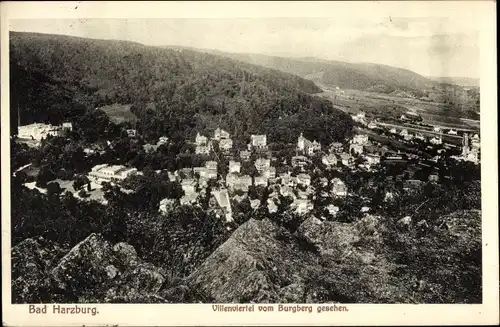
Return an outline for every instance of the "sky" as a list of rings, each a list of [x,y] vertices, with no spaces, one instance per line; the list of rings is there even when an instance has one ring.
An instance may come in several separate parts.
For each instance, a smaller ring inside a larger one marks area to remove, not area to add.
[[[116,39],[133,41],[149,45],[176,45],[219,50],[229,52],[259,53],[263,54],[290,57],[316,57],[324,59],[354,62],[369,62],[405,68],[426,76],[464,77],[479,78],[479,33],[478,22],[473,19],[461,19],[461,17],[405,17],[372,15],[375,17],[348,15],[336,17],[272,18],[198,18],[104,19],[99,18],[85,19],[15,19],[9,21],[10,30],[68,35],[101,39]]]

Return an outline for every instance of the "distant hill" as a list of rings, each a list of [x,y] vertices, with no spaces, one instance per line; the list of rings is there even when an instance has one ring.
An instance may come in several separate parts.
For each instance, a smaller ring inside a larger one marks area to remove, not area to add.
[[[418,74],[409,70],[385,65],[369,63],[351,63],[307,57],[299,58],[289,58],[255,54],[229,53],[213,50],[196,49],[198,52],[213,53],[233,59],[266,67],[297,75],[313,81],[320,86],[333,87],[338,87],[342,89],[352,89],[387,94],[392,96],[409,97],[445,104],[449,110],[444,114],[477,119],[480,108],[479,103],[479,87],[472,88],[463,86],[466,79],[455,78],[454,84],[449,84],[450,80],[435,80]]]
[[[479,78],[459,77],[428,77],[428,78],[437,82],[442,83],[457,85],[465,87],[479,87],[480,85],[480,80]]]
[[[422,90],[435,86],[439,83],[430,79],[408,70],[385,65],[366,63],[351,63],[307,57],[301,58],[290,58],[271,56],[258,54],[226,53],[215,50],[211,50],[197,49],[207,53],[215,53],[229,58],[270,68],[297,75],[327,86],[337,86],[341,88],[362,90],[379,92],[388,94],[398,90],[409,92],[417,96],[422,96]]]
[[[311,95],[321,91],[313,82],[291,74],[211,54],[185,49],[169,49],[144,45],[132,42],[90,39],[57,35],[10,32],[11,108],[12,127],[16,126],[18,107],[21,112],[21,124],[39,121],[58,123],[64,120],[77,119],[90,109],[113,105],[117,108],[128,108],[125,113],[129,118],[131,112],[138,119],[137,130],[148,139],[154,139],[161,135],[169,135],[178,139],[184,139],[196,132],[220,126],[227,129],[235,136],[248,137],[249,133],[266,132],[280,141],[289,136],[275,134],[279,125],[306,130],[320,111],[328,111],[330,119],[335,119],[342,123],[342,131],[348,131],[350,124],[344,124],[349,118],[343,113],[333,108],[331,103]],[[333,136],[343,137],[342,132],[333,131],[333,127],[328,131],[318,131],[318,138],[329,142]],[[112,110],[113,121],[122,121],[119,110]],[[311,115],[310,119],[304,116]]]

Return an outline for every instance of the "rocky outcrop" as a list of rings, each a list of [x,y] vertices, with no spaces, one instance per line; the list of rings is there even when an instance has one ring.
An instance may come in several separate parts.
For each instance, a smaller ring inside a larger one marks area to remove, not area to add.
[[[68,252],[59,262],[52,271],[52,276],[59,289],[70,291],[79,297],[85,297],[89,294],[98,298],[102,298],[105,302],[154,302],[155,297],[162,302],[161,297],[155,296],[165,280],[163,271],[156,267],[139,259],[134,248],[126,243],[118,243],[113,247],[98,234],[92,234]]]
[[[150,303],[167,302],[158,293],[165,280],[165,272],[151,264],[144,262],[139,258],[134,248],[126,243],[118,243],[113,246],[98,234],[92,234],[65,254],[61,249],[29,238],[13,248],[13,290],[15,303],[35,302],[45,293],[50,292],[44,302],[56,299],[60,302],[97,302],[128,303]]]
[[[212,301],[229,303],[244,302],[279,302],[283,297],[298,302],[303,297],[297,294],[303,291],[294,291],[294,289],[301,289],[301,283],[309,266],[318,265],[317,257],[309,252],[303,252],[292,242],[286,242],[276,238],[280,232],[279,227],[267,219],[260,221],[251,219],[237,229],[230,238],[208,257],[196,271],[187,278],[190,287]]]
[[[331,302],[354,303],[481,303],[481,212],[470,210],[456,212],[422,224],[415,223],[403,231],[398,224],[398,219],[365,214],[354,222],[322,221],[313,217],[306,218],[293,234],[269,219],[259,220],[251,219],[236,229],[227,241],[220,246],[186,278],[166,273],[161,269],[139,258],[134,248],[126,243],[111,244],[98,234],[91,235],[68,251],[42,239],[27,239],[12,248],[12,290],[14,303],[59,302],[166,303],[218,302],[229,303],[270,302],[293,303],[320,303]]]
[[[345,223],[328,221],[324,222],[314,217],[307,218],[299,227],[293,237],[286,239],[278,236],[283,233],[280,228],[267,219],[261,221],[251,220],[238,228],[226,243],[221,246],[188,278],[190,287],[205,295],[208,301],[221,302],[277,302],[290,303],[313,302],[358,302],[379,303],[402,302],[406,291],[405,286],[398,285],[397,279],[392,275],[397,266],[386,259],[380,231],[385,230],[378,217],[367,215],[355,223]]]
[[[40,237],[36,239],[29,238],[12,247],[11,256],[12,299],[13,303],[36,303],[48,301],[50,296],[51,285],[49,276],[50,270],[56,260],[62,257],[65,252],[61,247]]]
[[[328,221],[318,224],[317,219],[312,217],[303,222],[297,231],[297,235],[318,249],[322,267],[317,268],[314,275],[309,276],[307,302],[331,302],[329,301],[376,303],[402,302],[405,286],[400,284],[392,274],[397,266],[386,259],[383,241],[380,233],[386,229],[381,222],[381,217],[366,215],[354,223],[345,223],[333,221]]]

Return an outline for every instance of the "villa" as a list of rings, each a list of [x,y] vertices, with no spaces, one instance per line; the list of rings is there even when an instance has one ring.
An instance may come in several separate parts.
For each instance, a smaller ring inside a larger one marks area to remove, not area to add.
[[[267,139],[266,135],[251,135],[251,146],[260,149],[267,148]]]
[[[308,155],[312,155],[316,152],[321,150],[321,144],[315,141],[312,142],[305,138],[304,138],[302,132],[298,138],[297,147],[297,151],[301,152]]]
[[[135,168],[128,168],[122,165],[112,165],[103,164],[95,166],[90,171],[88,175],[89,179],[94,180],[97,184],[101,184],[103,182],[121,182],[129,176],[133,174],[137,174],[138,170]]]

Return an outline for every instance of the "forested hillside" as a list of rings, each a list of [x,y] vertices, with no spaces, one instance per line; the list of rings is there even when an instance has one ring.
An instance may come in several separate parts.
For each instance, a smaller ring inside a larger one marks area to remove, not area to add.
[[[17,108],[21,110],[21,123],[25,124],[37,121],[59,123],[64,120],[74,120],[97,107],[114,104],[131,105],[131,110],[139,119],[136,128],[147,139],[154,139],[161,135],[168,135],[175,139],[181,139],[192,135],[197,131],[220,126],[227,129],[236,137],[247,137],[249,133],[266,132],[279,141],[289,136],[276,134],[280,129],[280,124],[302,129],[317,125],[318,119],[327,120],[332,135],[326,137],[325,141],[342,136],[345,131],[349,130],[348,117],[339,111],[334,110],[329,102],[315,98],[309,94],[321,91],[313,82],[293,75],[229,59],[221,56],[182,49],[169,49],[146,46],[131,42],[87,39],[55,35],[10,32],[11,110],[12,128],[17,125]],[[322,118],[323,113],[330,113]],[[340,129],[333,128],[338,124]]]
[[[369,63],[352,63],[312,58],[289,58],[270,56],[258,54],[228,53],[210,50],[198,50],[214,53],[245,62],[255,64],[289,73],[295,74],[325,86],[374,92],[406,97],[410,96],[421,100],[442,103],[452,109],[447,111],[456,116],[462,116],[476,119],[480,109],[479,102],[479,86],[473,87],[463,87],[468,84],[455,82],[451,85],[449,79],[428,78],[406,69],[399,68],[385,65]]]
[[[227,56],[233,59],[239,60],[291,73],[304,77],[308,77],[320,83],[327,85],[333,85],[347,89],[370,90],[374,89],[381,90],[382,93],[390,93],[398,89],[416,92],[421,91],[423,88],[435,86],[437,83],[414,72],[404,69],[384,65],[365,63],[351,63],[313,58],[286,58],[255,54],[223,53],[219,52],[219,54]]]

